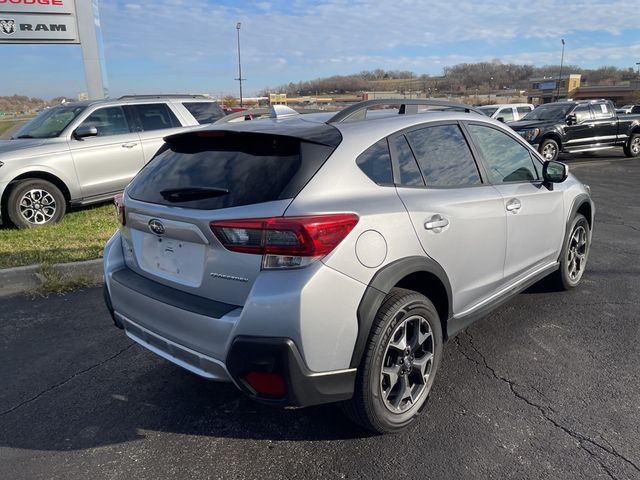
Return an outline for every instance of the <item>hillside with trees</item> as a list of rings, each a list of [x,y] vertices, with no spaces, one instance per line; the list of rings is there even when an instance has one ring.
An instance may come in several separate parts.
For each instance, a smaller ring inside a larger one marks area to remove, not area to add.
[[[291,96],[299,96],[323,94],[342,94],[359,93],[365,91],[379,91],[396,90],[403,93],[407,91],[438,92],[457,94],[465,92],[470,93],[477,91],[481,93],[506,89],[527,90],[529,78],[538,77],[557,78],[560,72],[560,65],[536,67],[530,65],[506,64],[499,61],[492,62],[464,63],[444,68],[441,76],[420,75],[407,71],[377,69],[344,76],[334,76],[299,82],[293,82],[274,88],[267,88],[260,94],[275,93],[286,93]],[[564,65],[562,74],[581,73],[583,85],[611,85],[638,80],[638,74],[633,68],[623,69],[612,66],[604,66],[597,69],[585,69],[570,65]]]
[[[7,116],[32,114],[38,110],[43,108],[60,104],[63,100],[68,101],[73,101],[64,97],[57,97],[48,101],[43,99],[14,94],[11,96],[0,96],[0,112]]]

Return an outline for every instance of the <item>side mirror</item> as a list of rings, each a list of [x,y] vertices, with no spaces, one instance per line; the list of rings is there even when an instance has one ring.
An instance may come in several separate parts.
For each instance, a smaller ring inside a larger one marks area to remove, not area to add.
[[[575,114],[569,114],[568,116],[567,114],[566,121],[567,125],[573,125],[577,124],[577,118]]]
[[[497,117],[497,120],[503,123],[505,123],[505,121],[504,117]]]
[[[568,166],[564,163],[553,161],[548,161],[543,164],[543,178],[545,182],[550,183],[559,183],[563,182],[567,179],[568,173]]]
[[[93,126],[79,126],[74,132],[74,137],[78,139],[81,139],[86,137],[97,136],[98,132],[97,127]]]

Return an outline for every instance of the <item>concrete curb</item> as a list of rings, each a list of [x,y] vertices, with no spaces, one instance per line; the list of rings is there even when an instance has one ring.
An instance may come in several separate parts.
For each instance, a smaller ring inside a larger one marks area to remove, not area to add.
[[[0,298],[11,296],[26,292],[37,288],[42,285],[44,278],[41,273],[41,264],[5,269],[0,269]],[[58,264],[53,265],[53,269],[62,276],[69,279],[83,278],[91,280],[98,283],[103,281],[103,272],[102,259]]]

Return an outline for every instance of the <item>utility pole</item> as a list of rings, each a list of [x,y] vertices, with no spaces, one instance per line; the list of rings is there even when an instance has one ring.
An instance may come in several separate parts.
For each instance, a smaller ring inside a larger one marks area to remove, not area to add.
[[[490,105],[491,103],[491,91],[493,83],[494,78],[492,77],[490,77],[489,87],[488,102]]]
[[[564,53],[565,41],[564,39],[561,39],[562,45],[562,50],[561,59],[560,70],[557,87],[556,94],[556,100],[557,102],[559,98],[560,86],[562,78],[563,62]],[[567,87],[567,91],[568,93],[568,89]]]
[[[237,22],[236,28],[237,32],[237,37],[238,59],[238,72],[239,72],[238,76],[235,80],[239,81],[240,105],[240,107],[243,107],[243,98],[242,85],[242,81],[247,79],[242,78],[241,67],[241,61],[240,38],[240,34],[241,22]]]

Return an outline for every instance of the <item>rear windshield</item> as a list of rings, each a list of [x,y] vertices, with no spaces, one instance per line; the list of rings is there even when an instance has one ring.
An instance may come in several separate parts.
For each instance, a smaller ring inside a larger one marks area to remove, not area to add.
[[[306,142],[297,138],[259,133],[235,132],[206,132],[183,136],[170,144],[165,144],[164,150],[139,172],[128,188],[128,195],[135,200],[158,204],[208,210],[239,206],[295,197],[323,164],[335,148]]]

